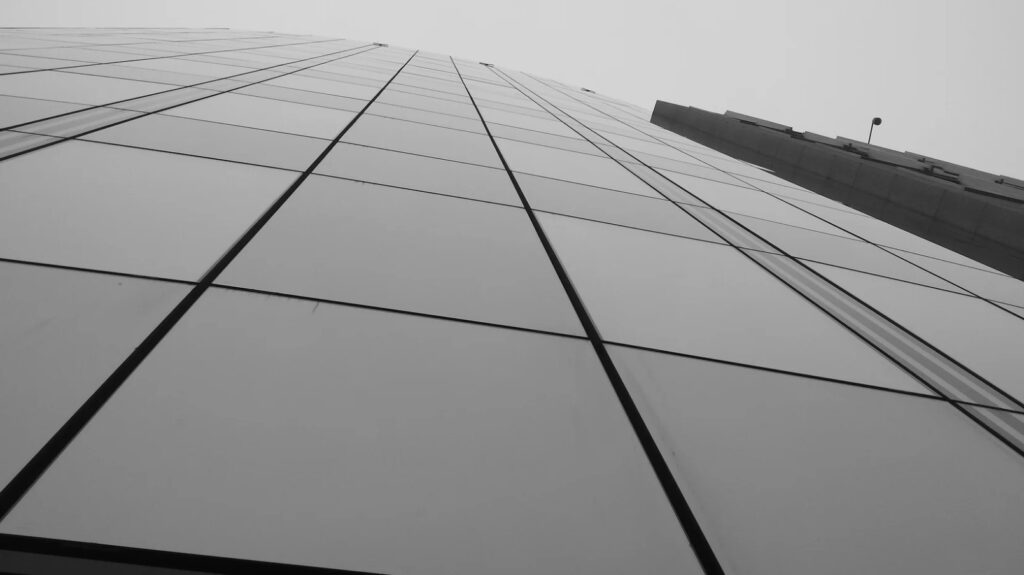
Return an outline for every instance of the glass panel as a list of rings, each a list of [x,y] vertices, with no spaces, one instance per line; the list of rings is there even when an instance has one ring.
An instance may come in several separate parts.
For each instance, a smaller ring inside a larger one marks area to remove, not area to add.
[[[2,131],[0,134],[0,159],[5,159],[9,156],[47,144],[59,140],[53,137],[30,134],[13,131]]]
[[[42,100],[4,96],[0,96],[0,127],[9,127],[15,125],[38,120],[84,108],[80,105]]]
[[[546,119],[551,118],[551,114],[543,109],[537,106],[529,100],[524,99],[520,100],[516,100],[519,105],[508,104],[487,99],[486,97],[478,96],[474,91],[474,99],[478,106],[482,109],[486,108],[498,110],[503,110],[519,114],[530,115],[539,118]]]
[[[84,139],[150,148],[250,163],[301,171],[306,169],[329,143],[323,140],[184,118],[156,115],[151,115],[90,134]]]
[[[848,211],[852,213],[860,213],[854,209],[808,190],[796,187],[792,184],[786,185],[750,178],[739,178],[752,186],[770,193],[781,196],[801,202],[806,202],[840,210]]]
[[[391,83],[388,88],[388,92],[406,93],[430,98],[463,103],[471,106],[470,100],[468,96],[434,91],[427,89],[414,86],[410,86],[396,83]]]
[[[467,80],[468,85],[474,98],[482,107],[485,103],[496,103],[527,108],[535,110],[538,116],[547,119],[551,119],[551,114],[543,110],[532,100],[514,88],[487,83],[483,83]]]
[[[489,123],[495,123],[573,138],[580,137],[577,133],[553,118],[543,119],[528,115],[509,112],[487,108],[481,108],[481,112],[485,120]]]
[[[946,403],[637,350],[612,348],[611,353],[637,401],[727,572],[772,575],[861,575],[871,573],[1015,573],[1024,560],[1020,534],[1024,526],[1024,460]]]
[[[944,277],[982,297],[1024,307],[1024,282],[1012,277],[975,268],[951,263],[906,252],[898,252],[901,256],[923,267]]]
[[[12,30],[4,29],[4,37],[0,37],[0,49],[5,50],[11,50],[53,47],[58,47],[62,45],[59,41],[47,40],[31,37],[18,37],[20,30]]]
[[[96,50],[71,47],[55,47],[35,50],[24,50],[23,53],[27,55],[36,55],[46,57],[80,61],[87,62],[106,62],[120,60],[125,58],[124,54],[119,52],[110,52],[102,50]]]
[[[317,168],[317,172],[362,181],[507,204],[521,207],[521,203],[505,170],[354,145],[339,143]]]
[[[880,244],[981,269],[986,269],[984,265],[915,235],[876,219],[855,214],[848,211],[831,209],[811,204],[805,203],[801,207],[871,242]]]
[[[478,120],[479,116],[473,106],[467,103],[454,102],[449,100],[414,95],[388,88],[376,102],[408,107],[435,112],[455,115]]]
[[[343,73],[331,72],[315,68],[298,71],[295,76],[314,78],[361,86],[376,87],[380,87],[382,83],[381,79],[368,77],[360,73],[353,74],[346,70]]]
[[[50,68],[78,65],[83,62],[57,59],[46,58],[16,54],[5,53],[0,55],[0,64],[4,64],[21,68],[27,68],[39,70]]]
[[[773,177],[771,174],[759,168],[741,161],[733,159],[723,159],[718,157],[701,154],[697,154],[696,157],[708,164],[736,176],[743,181],[749,181],[742,176],[746,176],[752,180],[758,178],[769,179]],[[756,185],[756,181],[748,182],[760,189],[764,189],[762,186]]]
[[[523,129],[492,123],[487,126],[494,138],[502,138],[551,147],[593,155],[602,158],[607,157],[601,150],[582,138],[570,138],[537,131]]]
[[[211,80],[208,76],[185,74],[139,68],[116,64],[93,65],[80,70],[70,70],[74,72],[83,72],[93,76],[100,76],[167,84],[167,88],[173,88],[179,86],[190,85],[205,82]]]
[[[987,426],[1019,449],[1024,450],[1024,414],[1017,412],[983,408],[967,404],[958,404],[963,408],[977,417]]]
[[[426,111],[376,102],[367,110],[367,114],[427,124],[454,129],[474,132],[480,134],[486,134],[483,124],[478,118],[470,118]]]
[[[603,337],[612,341],[924,393],[926,389],[894,364],[733,248],[546,214],[538,214],[542,224]]]
[[[499,573],[702,573],[588,342],[352,308],[214,289],[207,293],[0,525],[4,532],[120,545],[386,573],[458,574]]]
[[[895,256],[873,244],[857,240],[819,233],[787,225],[736,215],[736,220],[789,254],[796,257],[864,271],[897,279],[931,286],[952,291],[960,291],[953,285]]]
[[[296,75],[292,74],[268,81],[267,84],[340,96],[369,100],[379,91],[379,87],[375,87],[351,84]]]
[[[654,197],[662,197],[641,180],[612,160],[579,153],[507,140],[499,140],[498,144],[511,169],[522,172]]]
[[[489,138],[483,135],[373,116],[364,116],[345,134],[344,141],[398,151],[402,151],[494,167],[502,167]]]
[[[119,122],[126,121],[143,115],[139,112],[129,111],[115,108],[93,107],[70,114],[36,122],[19,127],[17,130],[32,133],[57,137],[72,137],[93,130]]]
[[[677,173],[686,173],[695,169],[700,171],[701,166],[695,166],[692,162],[696,161],[691,157],[680,154],[677,159],[669,159],[662,156],[633,151],[629,153],[640,161],[660,171],[667,170]]]
[[[460,82],[459,77],[451,70],[440,71],[438,70],[419,67],[420,66],[410,65],[403,70],[403,74],[409,74],[453,82]]]
[[[291,102],[357,112],[364,108],[367,101],[342,97],[263,84],[257,84],[237,89],[235,93]]]
[[[142,61],[125,63],[123,65],[129,67],[133,67],[150,70],[161,70],[178,73],[199,75],[216,78],[222,78],[241,74],[250,71],[248,68],[201,62],[176,58],[164,58],[160,59],[151,59]]]
[[[665,170],[658,170],[663,172],[665,176],[674,179],[678,176],[686,176],[681,181],[687,181],[692,178],[697,178],[703,180],[709,180],[736,186],[745,187],[745,185],[737,178],[709,166],[685,163],[691,161],[696,161],[696,159],[688,156],[680,156],[677,161],[669,160],[672,166]]]
[[[221,276],[220,283],[350,302],[569,333],[581,333],[578,320],[527,217],[521,209],[323,177],[311,177]]]
[[[118,79],[58,72],[44,71],[30,73],[0,76],[0,94],[86,104],[103,104],[171,89],[171,86]]]
[[[432,79],[407,73],[403,73],[396,77],[394,84],[399,85],[416,87],[440,94],[465,95],[465,90],[461,82],[452,82]]]
[[[93,143],[70,141],[0,162],[0,257],[190,280],[197,280],[295,178],[292,172]]]
[[[694,161],[694,159],[681,153],[670,146],[657,141],[642,139],[644,137],[638,132],[633,132],[628,135],[622,135],[612,132],[597,125],[596,129],[600,130],[608,140],[620,146],[630,152],[640,152],[658,155],[665,157],[672,158],[685,162],[690,161]],[[618,131],[628,129],[624,126],[615,126],[612,130]]]
[[[220,92],[230,92],[242,88],[255,82],[261,82],[274,74],[267,72],[253,72],[244,76],[235,78],[214,80],[203,83],[199,87],[205,90]]]
[[[0,262],[0,454],[0,485],[6,485],[95,390],[118,366],[190,289],[185,285]]]
[[[691,217],[672,202],[611,190],[523,174],[517,174],[516,178],[533,209],[564,214],[659,232],[686,236],[721,243],[721,239]]]
[[[223,94],[168,110],[165,114],[289,133],[332,139],[336,136],[355,115],[353,112],[234,94]]]
[[[110,106],[119,109],[124,109],[145,112],[156,112],[174,106],[182,105],[199,99],[216,95],[212,90],[185,87],[154,95],[142,97]]]
[[[764,192],[671,172],[664,172],[666,176],[695,196],[712,206],[721,210],[774,221],[836,235],[849,235],[838,228],[814,216],[804,212]]]
[[[307,71],[302,74],[307,75],[324,74],[339,75],[343,78],[350,78],[354,77],[360,80],[363,85],[380,85],[388,80],[393,75],[394,70],[361,65],[357,65],[347,64],[347,59],[330,62],[312,69],[312,74]],[[367,80],[374,80],[374,83],[367,83]]]
[[[963,364],[1019,400],[1024,400],[1024,362],[1021,355],[1021,344],[1024,340],[1024,322],[979,299],[894,281],[851,271],[811,264],[818,271],[915,334]]]
[[[999,303],[998,306],[1020,317],[1024,318],[1024,307],[1013,306],[1013,305]]]

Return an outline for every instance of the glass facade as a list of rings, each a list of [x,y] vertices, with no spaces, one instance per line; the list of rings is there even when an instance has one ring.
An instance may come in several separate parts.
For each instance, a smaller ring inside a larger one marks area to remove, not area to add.
[[[1024,564],[1024,283],[651,124],[647,110],[581,89],[493,65],[370,42],[213,29],[5,29],[0,38],[0,572],[499,574],[507,573],[858,574],[869,573],[1018,574]]]

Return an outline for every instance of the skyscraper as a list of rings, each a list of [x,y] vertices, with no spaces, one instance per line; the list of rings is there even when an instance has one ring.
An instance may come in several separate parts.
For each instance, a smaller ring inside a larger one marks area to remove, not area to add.
[[[1024,359],[1024,284],[994,270],[652,125],[645,110],[581,89],[496,66],[368,42],[222,30],[23,30],[3,31],[0,63],[0,445],[0,568],[16,573],[81,572],[638,573],[714,574],[1019,573],[1024,560]]]

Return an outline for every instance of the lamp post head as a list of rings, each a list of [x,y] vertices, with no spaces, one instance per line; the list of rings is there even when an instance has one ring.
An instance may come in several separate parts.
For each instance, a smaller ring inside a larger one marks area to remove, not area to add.
[[[882,123],[882,119],[880,117],[876,117],[872,119],[872,124],[876,126],[881,124]]]

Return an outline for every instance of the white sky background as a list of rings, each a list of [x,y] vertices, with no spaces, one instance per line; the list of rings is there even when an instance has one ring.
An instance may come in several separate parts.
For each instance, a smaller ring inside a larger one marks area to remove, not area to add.
[[[376,0],[179,0],[163,2],[132,0],[0,0],[0,26],[101,26],[224,27],[351,38],[440,52],[535,73],[651,108],[657,98],[721,113],[729,109],[826,135],[866,139],[871,117],[882,116],[883,124],[875,130],[873,143],[901,150],[910,150],[983,170],[1024,179],[1024,35],[1021,31],[1024,3],[1020,0],[789,0],[633,0],[612,2],[539,0],[431,0],[396,2]]]

